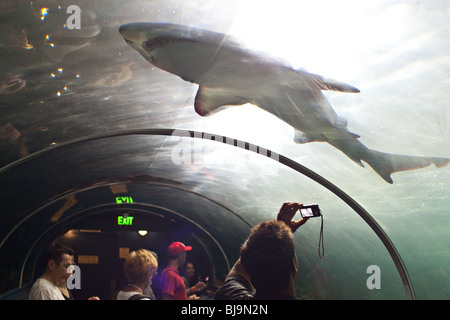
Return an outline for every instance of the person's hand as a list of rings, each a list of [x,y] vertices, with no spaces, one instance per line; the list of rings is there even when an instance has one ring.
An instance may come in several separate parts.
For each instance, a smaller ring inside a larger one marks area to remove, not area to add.
[[[282,221],[286,223],[290,228],[293,233],[302,225],[310,218],[303,218],[297,221],[292,220],[297,211],[304,205],[299,203],[293,202],[287,202],[282,205],[278,214],[277,219],[278,221]]]
[[[193,292],[197,292],[201,291],[207,287],[207,285],[203,282],[199,282],[193,286],[192,289]]]

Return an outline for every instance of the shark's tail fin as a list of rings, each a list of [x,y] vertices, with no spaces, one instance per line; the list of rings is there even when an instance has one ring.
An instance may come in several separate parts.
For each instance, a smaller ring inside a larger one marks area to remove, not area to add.
[[[402,171],[423,168],[433,164],[438,168],[443,167],[450,163],[450,159],[444,158],[410,156],[404,155],[390,154],[368,149],[367,150],[366,156],[362,159],[370,165],[383,179],[389,183],[393,183],[391,176],[392,173]]]

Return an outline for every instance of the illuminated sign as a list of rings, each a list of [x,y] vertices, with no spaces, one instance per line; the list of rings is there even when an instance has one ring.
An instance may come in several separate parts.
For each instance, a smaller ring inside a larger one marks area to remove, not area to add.
[[[130,216],[118,216],[118,222],[117,220],[118,225],[124,225],[131,226],[133,222],[134,217]]]
[[[120,196],[115,198],[116,200],[116,204],[131,203],[133,203],[133,201],[132,197],[128,196]]]
[[[133,222],[134,217],[127,215],[129,214],[125,214],[117,217],[117,224],[120,226],[130,226],[134,223]],[[130,196],[119,196],[115,197],[116,204],[133,204],[133,198]]]

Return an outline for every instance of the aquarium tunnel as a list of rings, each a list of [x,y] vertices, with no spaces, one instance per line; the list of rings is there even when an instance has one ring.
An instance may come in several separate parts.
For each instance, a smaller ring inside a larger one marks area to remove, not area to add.
[[[3,1],[0,5],[0,229],[0,300],[26,300],[32,283],[40,276],[42,259],[48,246],[57,242],[72,248],[81,271],[81,287],[73,290],[76,300],[96,296],[109,301],[126,283],[122,265],[128,252],[142,248],[157,252],[160,269],[167,263],[166,249],[171,242],[180,241],[193,248],[187,255],[201,277],[208,277],[211,291],[218,288],[224,281],[252,227],[265,220],[274,219],[284,201],[319,205],[323,217],[311,219],[293,234],[299,270],[296,280],[296,296],[305,300],[421,300],[450,298],[449,180],[450,97],[449,12],[445,1],[412,2],[408,1],[268,1],[178,1],[166,0],[126,1]],[[199,113],[199,85],[211,72],[220,87],[218,100],[239,86],[238,103],[207,116]],[[167,30],[154,42],[149,32],[131,37],[123,32],[125,26],[140,22],[171,26],[190,32],[174,35]],[[302,87],[300,96],[293,93],[292,69],[321,83],[320,95],[308,87]],[[375,170],[383,165],[365,156],[374,150],[392,158],[391,182],[383,178],[389,170]],[[232,36],[244,45],[238,50],[223,39],[215,48],[211,41],[217,34]],[[325,89],[342,84],[326,79],[337,79],[358,89],[358,93]],[[342,134],[338,140],[305,139],[308,133],[325,137]],[[259,96],[269,95],[272,108],[264,108]],[[261,95],[244,102],[244,96],[256,88]],[[179,68],[195,78],[193,82],[177,74]],[[195,58],[209,52],[214,52],[196,66]],[[254,78],[249,71],[268,67]],[[280,60],[261,60],[260,52]],[[149,52],[137,50],[130,38]],[[303,102],[313,98],[313,111]],[[280,84],[281,92],[266,83]],[[285,110],[290,103],[296,108]]]

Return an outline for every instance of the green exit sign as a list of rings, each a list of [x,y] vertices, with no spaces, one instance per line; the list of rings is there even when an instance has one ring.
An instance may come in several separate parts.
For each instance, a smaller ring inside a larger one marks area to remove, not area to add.
[[[116,204],[133,203],[133,201],[132,197],[128,196],[120,196],[115,198],[116,200]]]
[[[133,222],[134,217],[130,216],[118,216],[118,225],[124,225],[131,226]]]

